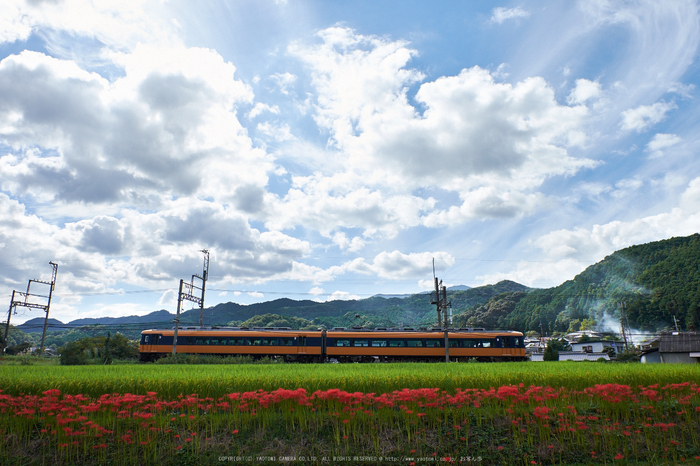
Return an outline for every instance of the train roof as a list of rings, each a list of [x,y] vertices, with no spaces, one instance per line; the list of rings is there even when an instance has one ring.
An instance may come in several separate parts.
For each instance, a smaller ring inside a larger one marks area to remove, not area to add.
[[[484,328],[447,328],[449,329],[423,327],[415,328],[410,327],[396,328],[379,327],[371,329],[356,327],[337,327],[325,331],[328,334],[381,334],[384,336],[389,336],[393,333],[413,333],[417,334],[443,332],[446,330],[452,334],[471,334],[475,333],[497,335],[509,334],[515,336],[522,336],[521,332],[509,330],[487,330]],[[311,333],[315,333],[323,331],[322,329],[312,330],[295,330],[288,327],[221,327],[187,326],[185,327],[179,327],[177,331],[192,332],[190,331],[211,332],[250,332]],[[147,333],[167,331],[173,331],[174,327],[167,329],[153,329],[145,330],[141,333]]]

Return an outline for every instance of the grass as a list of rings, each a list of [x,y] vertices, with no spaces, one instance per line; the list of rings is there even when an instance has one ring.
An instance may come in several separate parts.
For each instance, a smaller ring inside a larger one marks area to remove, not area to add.
[[[0,366],[0,390],[9,394],[39,394],[48,389],[58,389],[63,393],[98,397],[105,393],[126,393],[145,394],[151,390],[164,397],[175,397],[181,394],[197,393],[203,396],[219,397],[234,391],[245,391],[305,388],[309,391],[337,388],[351,392],[384,393],[405,388],[436,387],[453,393],[457,388],[485,388],[516,384],[582,389],[598,383],[615,383],[635,386],[662,383],[700,382],[700,365],[680,365],[609,364],[576,362],[515,362],[509,363],[475,364],[402,363],[396,364],[315,364],[167,365],[145,364],[109,366]]]
[[[700,365],[660,365],[555,362],[544,363],[446,364],[242,364],[190,365],[141,364],[106,366],[52,366],[0,365],[0,465],[50,464],[166,465],[235,463],[274,464],[444,464],[450,460],[470,464],[700,464]]]

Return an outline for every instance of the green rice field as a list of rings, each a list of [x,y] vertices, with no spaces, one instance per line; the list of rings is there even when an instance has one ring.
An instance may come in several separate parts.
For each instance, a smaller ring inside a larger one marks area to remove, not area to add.
[[[125,393],[144,394],[152,390],[164,397],[174,397],[180,394],[196,393],[200,395],[216,397],[235,391],[245,391],[305,388],[310,391],[336,388],[351,392],[384,393],[405,388],[437,388],[451,392],[458,388],[485,388],[516,384],[582,389],[597,384],[617,383],[635,386],[693,381],[700,383],[700,365],[666,365],[614,364],[571,362],[513,362],[481,364],[450,363],[350,364],[275,364],[253,365],[166,365],[144,364],[107,366],[0,366],[0,390],[9,394],[37,394],[50,389],[59,389],[63,393],[97,397],[106,393]]]
[[[477,364],[322,364],[189,365],[41,366],[0,366],[0,465],[70,465],[74,464],[147,465],[224,464],[353,465],[396,464],[412,466],[456,463],[489,465],[534,464],[700,464],[700,365],[656,365],[559,362]]]

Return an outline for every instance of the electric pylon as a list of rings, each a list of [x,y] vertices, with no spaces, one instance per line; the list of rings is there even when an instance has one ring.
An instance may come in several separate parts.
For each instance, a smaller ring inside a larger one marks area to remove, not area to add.
[[[20,292],[13,290],[10,306],[8,311],[8,315],[3,342],[6,346],[9,333],[11,315],[16,313],[16,307],[25,307],[33,309],[40,309],[45,311],[45,319],[41,341],[40,353],[43,353],[44,349],[45,338],[48,326],[49,311],[53,292],[55,285],[57,274],[58,265],[53,262],[48,262],[52,267],[52,276],[50,282],[38,280],[29,280],[26,292]],[[43,295],[30,292],[32,283],[40,284],[49,286],[48,295]],[[31,298],[41,298],[46,300],[44,304],[30,301]],[[16,301],[15,297],[19,295],[20,299]]]

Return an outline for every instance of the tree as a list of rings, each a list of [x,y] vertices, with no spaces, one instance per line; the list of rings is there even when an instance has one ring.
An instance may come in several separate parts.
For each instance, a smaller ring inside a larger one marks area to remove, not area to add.
[[[640,355],[638,350],[634,347],[630,347],[630,348],[619,353],[617,355],[615,359],[618,362],[640,362]]]
[[[67,343],[60,351],[60,360],[62,365],[103,364],[107,364],[111,363],[113,358],[118,359],[133,359],[138,358],[138,347],[136,343],[129,340],[122,334],[118,333],[113,336],[109,333],[107,337],[100,336],[85,338]]]
[[[551,343],[558,340],[549,340],[546,346],[543,357],[543,361],[559,361],[559,352],[556,348],[557,345]]]
[[[83,339],[82,340],[70,342],[60,349],[60,365],[83,365],[88,364],[89,360]]]

